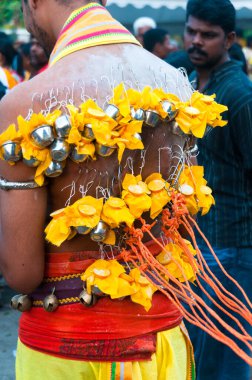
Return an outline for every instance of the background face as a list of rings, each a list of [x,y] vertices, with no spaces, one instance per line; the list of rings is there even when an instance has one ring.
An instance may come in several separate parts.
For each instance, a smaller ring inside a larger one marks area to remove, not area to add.
[[[185,25],[184,38],[185,48],[189,55],[191,61],[195,67],[203,67],[210,68],[215,66],[221,62],[227,51],[226,46],[226,36],[223,30],[220,26],[214,25],[202,20],[197,19],[191,16],[190,15]]]

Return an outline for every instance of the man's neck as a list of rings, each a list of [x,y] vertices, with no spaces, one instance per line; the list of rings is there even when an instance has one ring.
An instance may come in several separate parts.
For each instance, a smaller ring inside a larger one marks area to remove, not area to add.
[[[73,12],[81,7],[83,7],[91,3],[92,2],[96,3],[97,2],[97,5],[101,5],[101,4],[95,0],[91,1],[78,1],[76,2],[76,6],[72,8],[70,7],[62,6],[58,7],[58,11],[55,13],[59,15],[58,19],[54,17],[52,24],[52,30],[55,42],[55,44],[63,27],[66,22],[72,13]]]
[[[218,62],[218,64],[217,64],[211,68],[204,68],[200,67],[196,68],[197,75],[198,79],[197,84],[197,91],[198,89],[201,93],[207,84],[213,72],[214,71],[220,66],[231,59],[228,57],[230,56],[226,55],[225,58]]]

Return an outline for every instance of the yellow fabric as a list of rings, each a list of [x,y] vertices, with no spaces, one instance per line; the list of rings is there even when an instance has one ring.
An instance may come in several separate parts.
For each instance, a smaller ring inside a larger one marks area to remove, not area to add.
[[[63,359],[47,355],[28,348],[19,341],[18,342],[16,365],[16,380],[66,380],[70,379],[79,380],[159,380],[191,380],[191,375],[189,370],[191,367],[191,346],[189,340],[184,331],[184,326],[177,327],[157,334],[157,350],[150,361],[144,361],[120,363],[91,362]]]

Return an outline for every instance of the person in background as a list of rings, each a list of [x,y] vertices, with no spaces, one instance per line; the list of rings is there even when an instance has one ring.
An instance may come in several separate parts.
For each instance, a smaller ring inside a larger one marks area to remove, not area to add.
[[[28,43],[24,43],[20,45],[19,50],[20,55],[22,60],[23,72],[24,81],[25,80],[29,80],[31,76],[35,70],[31,63],[31,57],[30,52],[31,48],[31,44],[29,41]]]
[[[48,57],[44,49],[38,41],[34,36],[31,37],[30,58],[30,62],[33,69],[32,70],[31,74],[30,79],[39,74],[43,72],[48,66]]]
[[[12,67],[14,61],[18,54],[17,53],[12,44],[11,40],[7,37],[2,36],[4,37],[0,37],[0,80],[5,87],[9,90],[11,89],[19,83],[21,82],[22,78]]]
[[[134,23],[133,24],[133,32],[137,40],[143,45],[143,36],[145,32],[149,30],[157,27],[156,23],[152,18],[146,17],[141,17],[137,19],[136,19]]]
[[[184,68],[186,71],[187,75],[190,75],[191,73],[194,69],[194,67],[192,63],[189,58],[188,53],[184,50],[179,50],[170,53],[165,60],[165,61],[171,65],[176,68]]]
[[[229,55],[231,59],[236,61],[239,62],[245,74],[248,74],[248,70],[246,58],[243,51],[242,47],[237,42],[233,42],[235,43],[230,47],[229,51]]]
[[[143,44],[144,48],[153,54],[162,59],[165,59],[173,49],[173,47],[170,43],[170,39],[169,32],[166,30],[158,28],[154,28],[156,29],[151,29],[144,33],[143,38]]]
[[[3,84],[4,83],[0,82],[0,100],[3,98],[6,93],[7,89]],[[0,274],[0,280],[1,278],[1,272]]]
[[[252,35],[249,35],[246,40],[246,46],[243,47],[243,52],[245,56],[247,64],[248,72],[248,76],[249,74],[250,79],[252,79]]]
[[[216,101],[227,106],[228,110],[222,119],[228,120],[228,124],[225,128],[213,129],[198,143],[199,148],[198,163],[205,166],[205,175],[210,187],[214,189],[215,206],[205,217],[198,220],[203,233],[207,234],[209,241],[222,264],[244,289],[250,299],[252,299],[252,168],[252,85],[248,78],[242,70],[241,65],[234,60],[230,59],[228,51],[235,40],[235,8],[229,0],[189,0],[187,5],[185,30],[184,34],[185,46],[196,71],[191,74],[190,78],[195,88],[207,95],[216,94]],[[197,380],[250,380],[250,367],[233,353],[230,348],[215,340],[205,333],[192,325],[188,326],[189,332],[195,351]],[[219,267],[212,260],[208,249],[202,244],[201,249],[210,268],[222,284],[234,295],[243,300],[242,294],[232,282],[224,277]],[[214,304],[218,299],[215,293],[211,292],[212,300],[206,299],[211,309],[215,308]],[[247,332],[251,337],[252,333],[251,325],[246,325]],[[197,287],[197,292],[204,298],[204,293]],[[227,317],[223,314],[223,320],[230,323]],[[208,286],[204,283],[204,288],[208,290]]]

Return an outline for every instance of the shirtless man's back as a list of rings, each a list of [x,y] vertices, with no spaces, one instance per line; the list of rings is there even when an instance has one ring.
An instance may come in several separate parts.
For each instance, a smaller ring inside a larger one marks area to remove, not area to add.
[[[123,178],[126,173],[141,174],[143,179],[154,173],[168,174],[173,161],[172,146],[176,147],[179,158],[183,151],[185,137],[182,133],[174,134],[161,119],[157,128],[143,128],[141,138],[146,151],[126,149],[119,168],[117,153],[105,158],[99,157],[95,160],[89,159],[79,164],[68,159],[63,172],[58,178],[47,178],[45,186],[27,190],[0,191],[1,227],[0,252],[0,267],[9,285],[20,293],[32,295],[33,308],[21,316],[20,339],[18,352],[17,379],[28,380],[65,378],[86,379],[107,379],[102,371],[108,372],[103,362],[108,362],[111,374],[113,362],[126,360],[130,363],[151,358],[156,346],[156,331],[172,329],[161,337],[158,356],[167,342],[176,342],[181,353],[175,356],[172,365],[168,363],[170,358],[160,360],[160,368],[154,363],[143,362],[138,369],[131,365],[131,378],[139,378],[141,370],[146,379],[165,379],[169,376],[185,380],[189,366],[190,346],[180,327],[181,313],[163,294],[155,295],[151,314],[130,301],[129,297],[123,300],[112,300],[108,297],[102,297],[94,308],[83,308],[76,292],[84,291],[81,284],[80,275],[87,267],[81,267],[82,263],[100,258],[100,246],[87,235],[78,235],[57,247],[45,242],[44,230],[51,213],[72,204],[84,195],[99,197],[98,188],[110,189],[113,197],[121,196],[122,184],[118,177]],[[1,133],[21,115],[28,120],[33,112],[47,114],[59,108],[63,114],[68,112],[66,106],[70,104],[78,107],[89,99],[93,99],[102,109],[106,108],[115,88],[122,82],[126,91],[131,88],[141,92],[147,85],[152,89],[162,88],[166,93],[170,93],[185,101],[191,96],[190,85],[183,74],[144,50],[129,34],[120,40],[120,36],[128,33],[110,15],[106,25],[117,28],[115,34],[105,44],[92,42],[87,48],[75,49],[55,63],[51,61],[48,69],[30,81],[17,86],[0,104]],[[92,26],[86,14],[90,7],[97,10],[97,17],[105,11],[98,3],[91,4],[86,1],[36,0],[23,0],[23,7],[26,25],[50,54],[63,28],[72,27],[83,19],[87,23],[83,29],[84,35]],[[30,168],[21,161],[12,166],[0,160],[0,176],[8,181],[25,182],[33,180],[37,168]],[[56,313],[48,313],[51,306],[54,310],[56,295],[60,300]],[[35,374],[35,364],[40,363],[40,375]],[[59,360],[58,356],[68,361],[67,367]],[[93,359],[102,363],[98,370],[99,363],[87,364]],[[55,372],[55,368],[61,368],[63,375]],[[148,285],[148,292],[155,292],[152,286]],[[50,364],[47,363],[47,355],[52,356]],[[124,230],[118,229],[120,238]],[[27,351],[27,347],[39,351]],[[176,364],[177,359],[181,361],[181,365]],[[166,367],[171,369],[166,373]]]
[[[190,88],[182,74],[140,47],[129,44],[118,44],[116,45],[98,46],[76,52],[64,58],[40,75],[16,88],[1,102],[0,109],[1,131],[14,122],[19,115],[26,117],[29,111],[37,112],[54,109],[71,101],[76,107],[88,98],[94,98],[101,107],[112,95],[112,89],[122,82],[127,86],[142,90],[145,86],[158,87],[165,86],[168,92],[175,94],[183,100],[190,96]],[[107,171],[109,176],[113,176],[119,165],[115,154],[105,159],[77,165],[69,160],[63,174],[58,178],[49,181],[48,188],[25,192],[13,192],[4,194],[1,200],[1,215],[4,215],[3,230],[4,239],[1,239],[1,251],[5,252],[3,256],[3,264],[6,269],[6,275],[11,286],[19,291],[28,292],[41,282],[44,269],[43,264],[45,247],[43,235],[47,197],[50,193],[50,212],[64,207],[70,193],[69,185],[78,179],[77,185],[87,181],[86,175],[86,168],[103,173]],[[161,144],[167,145],[170,141],[164,141],[163,132],[161,128],[149,131],[146,137],[146,144],[151,144],[151,149],[147,152],[148,166],[144,171],[145,178],[149,174],[158,170],[158,150]],[[33,179],[35,171],[20,163],[10,169],[7,163],[1,162],[1,175],[9,180],[22,181]],[[65,243],[60,247],[60,251],[90,249],[96,247],[87,236]],[[9,238],[4,229],[15,231],[16,239]],[[98,174],[94,180],[94,189],[98,184],[100,179]],[[24,213],[27,218],[25,224],[23,220]],[[59,250],[54,247],[48,250]],[[141,163],[135,162],[136,167]],[[78,199],[79,193],[73,200]]]

